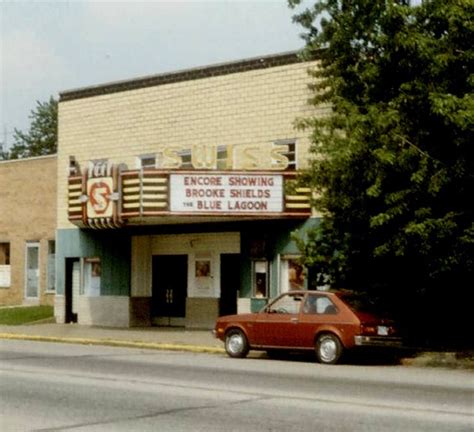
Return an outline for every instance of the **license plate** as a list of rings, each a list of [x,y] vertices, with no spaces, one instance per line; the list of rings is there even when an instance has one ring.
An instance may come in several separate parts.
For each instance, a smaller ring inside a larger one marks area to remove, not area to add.
[[[387,336],[388,334],[388,327],[384,326],[378,326],[377,329],[377,334],[381,336]]]

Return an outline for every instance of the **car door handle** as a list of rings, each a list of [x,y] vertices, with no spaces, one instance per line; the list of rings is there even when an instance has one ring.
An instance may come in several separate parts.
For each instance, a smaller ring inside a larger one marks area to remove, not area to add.
[[[291,321],[293,323],[298,323],[299,319],[298,321],[298,318],[291,318],[290,322]]]

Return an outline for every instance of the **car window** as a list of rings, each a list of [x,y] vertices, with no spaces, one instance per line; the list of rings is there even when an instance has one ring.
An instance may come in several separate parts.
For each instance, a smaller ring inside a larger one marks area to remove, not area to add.
[[[303,311],[306,314],[335,314],[338,312],[336,307],[333,303],[327,296],[323,295],[308,295],[306,299],[304,304]]]
[[[272,313],[298,314],[303,300],[303,296],[301,295],[288,294],[278,299],[274,302],[267,308],[267,312]]]

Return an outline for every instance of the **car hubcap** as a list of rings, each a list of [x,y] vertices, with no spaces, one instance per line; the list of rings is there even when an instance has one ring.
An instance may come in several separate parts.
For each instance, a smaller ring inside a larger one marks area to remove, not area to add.
[[[335,341],[331,339],[325,339],[321,341],[319,350],[321,359],[325,362],[330,362],[334,360],[336,356],[337,352],[337,346]]]
[[[234,354],[238,353],[243,349],[244,343],[242,335],[238,334],[233,334],[235,335],[230,336],[228,340],[227,345],[229,351]]]

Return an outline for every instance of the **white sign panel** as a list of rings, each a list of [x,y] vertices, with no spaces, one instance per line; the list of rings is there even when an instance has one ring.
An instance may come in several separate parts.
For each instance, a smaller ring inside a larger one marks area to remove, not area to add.
[[[283,211],[283,180],[281,175],[249,174],[206,174],[202,173],[196,174],[170,174],[170,181],[171,194],[170,199],[170,210],[174,212],[197,213],[271,213]]]

